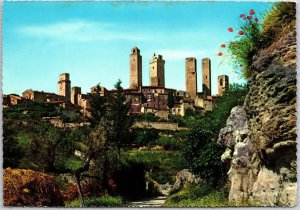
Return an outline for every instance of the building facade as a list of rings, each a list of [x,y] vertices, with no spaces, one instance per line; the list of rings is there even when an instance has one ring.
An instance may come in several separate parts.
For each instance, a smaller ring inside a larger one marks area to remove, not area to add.
[[[203,87],[202,89],[204,96],[210,96],[211,94],[211,62],[209,58],[206,58],[202,59],[202,83]]]
[[[71,100],[71,84],[70,77],[68,73],[63,73],[59,75],[58,88],[58,95],[64,96],[69,100]]]
[[[190,57],[185,59],[186,77],[186,90],[189,94],[189,95],[192,99],[196,98],[197,92],[197,63],[196,58],[192,57]]]
[[[165,87],[165,69],[164,67],[165,63],[165,59],[164,61],[162,55],[156,55],[154,54],[150,62],[150,86],[158,86]]]
[[[222,75],[218,76],[218,95],[221,96],[222,96],[224,92],[228,91],[229,87],[229,77],[226,75]]]
[[[129,88],[132,89],[138,89],[141,85],[142,87],[142,56],[140,55],[140,51],[137,47],[133,47],[135,48],[132,48],[130,56],[130,84]]]

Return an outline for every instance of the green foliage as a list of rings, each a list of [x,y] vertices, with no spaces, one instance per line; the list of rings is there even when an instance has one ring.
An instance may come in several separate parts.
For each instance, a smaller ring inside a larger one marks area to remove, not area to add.
[[[261,35],[263,40],[264,46],[266,46],[273,42],[282,36],[282,34],[285,34],[296,29],[296,3],[294,2],[276,2],[270,11],[266,13],[263,20],[262,25]]]
[[[199,119],[195,124],[191,126],[187,134],[187,138],[185,143],[184,154],[188,164],[194,173],[198,174],[201,178],[205,180],[209,183],[213,183],[216,185],[221,184],[226,180],[226,176],[227,168],[224,163],[221,162],[221,156],[224,151],[224,148],[217,144],[218,135],[221,128],[222,128],[226,125],[226,121],[229,115],[232,108],[237,105],[241,105],[242,102],[246,93],[245,86],[237,85],[232,85],[229,90],[221,97],[220,102],[217,107],[203,118]]]
[[[41,120],[42,117],[54,117],[59,116],[59,108],[57,105],[49,103],[44,103],[32,101],[31,101],[15,105],[7,108],[3,110],[3,118],[22,120]]]
[[[92,197],[85,199],[85,207],[121,207],[125,205],[123,199],[120,197],[106,196],[102,196],[104,197]],[[80,207],[80,200],[74,200],[70,202],[68,202],[66,203],[66,207]]]
[[[97,125],[102,117],[106,117],[108,107],[107,98],[100,95],[100,84],[98,84],[97,87],[96,92],[91,94],[90,95],[91,98],[90,103],[90,108],[89,110],[91,114],[91,116],[90,120],[91,122],[94,126]]]
[[[14,128],[15,130],[13,123],[10,121],[4,121],[3,128],[3,168],[11,167],[13,168],[17,167],[20,161],[20,160],[24,154],[22,154],[22,148],[20,144],[18,142],[16,135],[14,135]]]
[[[75,157],[72,157],[68,158],[65,164],[66,164],[66,168],[71,169],[69,170],[75,171],[82,167],[83,167],[83,165],[82,161],[75,158]]]
[[[209,185],[203,183],[202,185],[196,186],[186,188],[168,197],[164,207],[217,207],[228,206],[227,195],[226,190],[222,189],[217,189]]]
[[[122,153],[122,165],[143,165],[147,171],[150,171],[149,174],[150,177],[161,184],[167,183],[167,182],[171,183],[175,181],[175,177],[176,173],[186,167],[184,159],[182,155],[179,151],[144,151],[130,150]]]
[[[163,136],[161,137],[154,142],[154,146],[155,145],[163,146],[165,150],[179,150],[183,148],[183,142],[180,140],[173,137],[169,137]]]
[[[235,59],[234,58],[235,69],[240,69],[240,67],[242,67],[243,71],[242,73],[244,77],[249,78],[252,74],[252,72],[250,68],[253,58],[253,57],[257,51],[261,48],[262,44],[261,34],[260,32],[261,28],[259,23],[254,21],[253,19],[251,20],[247,19],[240,23],[240,28],[244,33],[244,35],[240,36],[234,40],[234,44],[230,44],[229,46],[229,50]]]
[[[155,129],[135,129],[134,132],[134,139],[133,143],[137,145],[138,146],[148,146],[152,144],[155,140],[159,138],[159,132]]]
[[[129,130],[133,122],[132,123],[132,118],[128,116],[129,111],[131,106],[131,100],[130,102],[126,102],[126,97],[125,97],[123,89],[121,85],[122,82],[119,79],[118,81],[115,85],[116,93],[115,99],[113,101],[110,106],[110,112],[109,118],[112,122],[112,134],[111,143],[114,143],[119,150],[128,140],[129,134]]]
[[[156,116],[152,113],[144,113],[144,114],[136,116],[134,118],[135,121],[141,121],[154,122],[159,120],[160,118]]]

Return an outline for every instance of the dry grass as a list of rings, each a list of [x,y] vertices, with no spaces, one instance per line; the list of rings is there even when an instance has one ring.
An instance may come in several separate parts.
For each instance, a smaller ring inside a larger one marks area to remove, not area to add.
[[[291,31],[296,30],[296,3],[294,2],[279,2],[274,5],[272,9],[267,13],[266,14],[263,20],[262,25],[261,35],[264,40],[266,45],[277,40],[281,37],[290,32]]]
[[[31,170],[12,169],[8,168],[4,170],[3,181],[4,206],[36,206],[34,207],[43,206],[64,206],[63,199],[57,186],[53,178],[45,174],[36,172]]]

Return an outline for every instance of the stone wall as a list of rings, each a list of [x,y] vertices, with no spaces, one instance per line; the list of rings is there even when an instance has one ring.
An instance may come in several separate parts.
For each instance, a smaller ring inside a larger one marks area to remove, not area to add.
[[[132,127],[135,128],[148,128],[148,129],[152,128],[160,130],[168,130],[175,131],[180,130],[184,130],[187,128],[178,127],[178,123],[166,122],[147,122],[143,121],[141,122],[135,122]]]
[[[253,205],[268,206],[292,206],[296,205],[297,199],[296,154],[296,40],[296,32],[292,31],[273,44],[268,48],[263,50],[257,54],[251,67],[255,73],[249,81],[248,92],[243,107],[237,107],[233,108],[230,116],[227,121],[227,126],[221,130],[218,142],[228,147],[221,158],[230,165],[230,169],[228,173],[231,184],[229,196],[229,201],[238,204],[247,202]]]

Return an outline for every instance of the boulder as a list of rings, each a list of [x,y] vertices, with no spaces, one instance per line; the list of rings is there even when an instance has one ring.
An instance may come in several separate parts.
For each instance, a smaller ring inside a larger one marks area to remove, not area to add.
[[[176,174],[176,179],[172,189],[172,191],[176,191],[184,187],[186,187],[190,185],[198,184],[200,182],[200,178],[191,172],[187,169],[184,169],[180,171]]]

